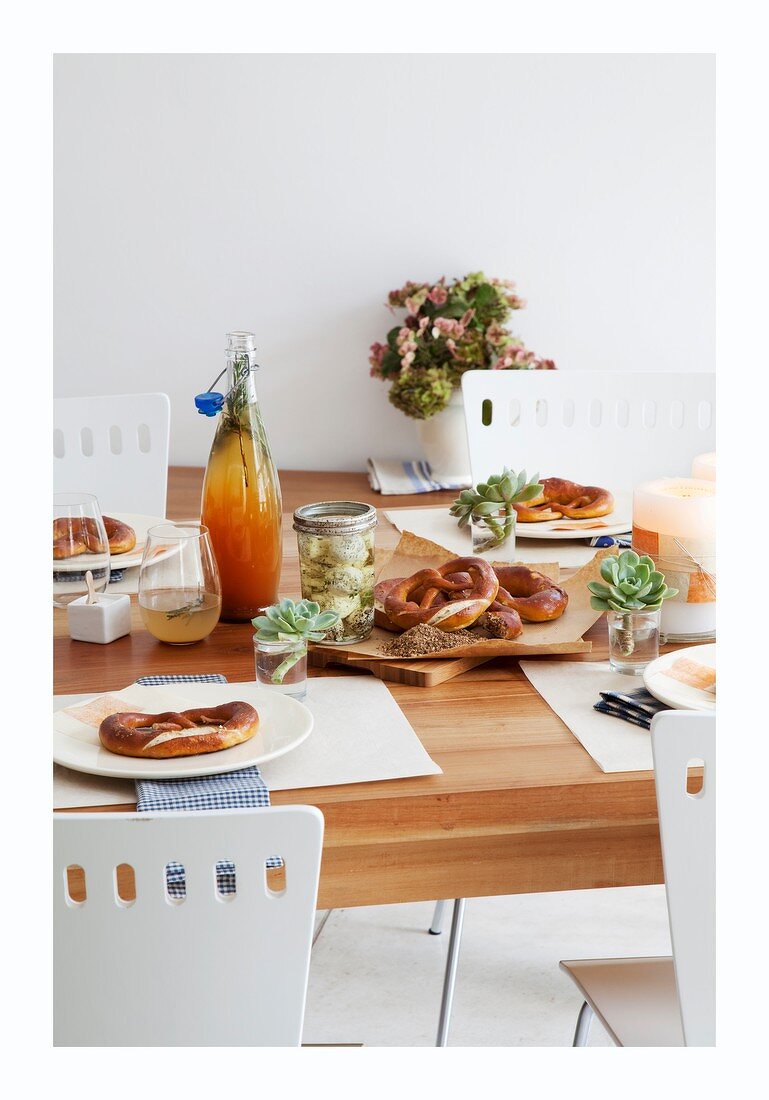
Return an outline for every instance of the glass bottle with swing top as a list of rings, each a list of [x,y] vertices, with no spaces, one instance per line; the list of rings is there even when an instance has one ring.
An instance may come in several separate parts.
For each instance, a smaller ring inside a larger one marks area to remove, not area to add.
[[[209,416],[221,413],[211,449],[203,485],[201,517],[209,532],[221,579],[222,599],[221,619],[228,621],[248,621],[277,601],[282,559],[281,517],[282,513],[281,491],[257,399],[254,376],[257,369],[253,333],[234,332],[227,335],[226,368],[227,385],[224,396],[210,392],[198,396],[195,401],[199,411]]]

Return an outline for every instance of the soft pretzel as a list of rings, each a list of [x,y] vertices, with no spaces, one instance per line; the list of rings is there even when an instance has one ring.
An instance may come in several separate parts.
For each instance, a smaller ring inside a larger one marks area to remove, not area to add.
[[[497,602],[491,605],[490,609],[482,614],[474,624],[484,629],[494,637],[506,640],[515,640],[523,631],[523,627],[519,613],[515,609],[506,608]]]
[[[374,618],[375,624],[384,629],[395,631],[399,629],[387,615],[384,609],[385,598],[397,586],[408,578],[396,577],[379,581],[374,587]],[[462,590],[471,587],[472,579],[469,573],[463,572],[446,574],[444,579],[450,581],[461,581]],[[449,595],[442,590],[437,593],[431,606],[436,607],[448,601]],[[425,588],[421,587],[414,590],[411,594],[412,601],[421,604],[425,594]]]
[[[100,539],[97,525],[93,519],[81,517],[63,517],[53,520],[53,556],[55,560],[68,558],[80,555],[86,552],[95,553],[103,553],[105,549]],[[119,555],[132,550],[136,544],[136,536],[134,530],[126,524],[109,516],[104,516],[103,521],[111,555]]]
[[[609,514],[614,508],[614,498],[608,490],[593,486],[584,486],[559,478],[547,478],[542,481],[543,491],[539,496],[524,504],[514,504],[519,522],[541,522],[560,519],[564,517],[572,519],[586,519],[595,518]]]
[[[453,559],[438,570],[425,569],[409,578],[392,578],[379,582],[375,588],[375,619],[378,625],[390,630],[404,629],[420,622],[446,629],[459,629],[456,625],[442,626],[442,618],[453,625],[456,605],[462,604],[462,626],[476,625],[487,630],[495,636],[511,640],[519,636],[523,629],[522,622],[543,622],[555,620],[563,614],[568,604],[568,594],[545,575],[524,566],[491,566],[499,585],[495,598],[471,620],[468,602],[477,599],[477,591],[471,587],[473,579],[469,563],[487,564],[481,558]],[[387,602],[393,594],[405,606],[397,608],[393,616],[393,604]]]
[[[526,622],[546,622],[559,618],[564,612],[568,604],[568,594],[545,575],[522,566],[500,566],[495,568],[500,587],[494,604],[490,610],[514,609]]]
[[[383,601],[384,611],[391,623],[404,631],[423,623],[448,632],[468,627],[490,606],[497,594],[499,583],[492,567],[482,559],[469,557],[453,559],[437,569],[422,569],[412,576],[401,580],[390,588]],[[470,587],[465,576],[453,580],[448,577],[455,573],[469,574]]]
[[[152,714],[136,712],[116,713],[103,720],[99,728],[99,738],[102,745],[111,752],[126,756],[159,759],[195,755],[216,752],[247,741],[256,733],[259,725],[258,711],[244,702],[237,701],[210,708]]]

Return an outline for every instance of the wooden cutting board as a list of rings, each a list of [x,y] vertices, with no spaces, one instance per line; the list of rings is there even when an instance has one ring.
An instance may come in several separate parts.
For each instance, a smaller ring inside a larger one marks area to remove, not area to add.
[[[335,652],[332,648],[322,649],[311,647],[308,654],[309,665],[322,668],[330,664],[351,668],[368,670],[380,679],[392,681],[411,686],[429,687],[438,685],[482,664],[486,663],[492,657],[469,657],[449,659],[378,660],[374,658],[349,660],[343,652]]]

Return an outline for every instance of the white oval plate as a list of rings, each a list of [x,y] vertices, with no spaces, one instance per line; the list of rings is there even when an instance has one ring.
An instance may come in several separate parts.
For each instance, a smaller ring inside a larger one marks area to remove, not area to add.
[[[534,523],[518,521],[516,525],[516,538],[538,538],[554,540],[570,540],[628,533],[632,530],[632,494],[628,493],[614,494],[615,505],[613,512],[596,520],[571,520],[565,519]],[[565,531],[556,529],[565,523],[576,525]],[[595,526],[598,522],[602,526]]]
[[[679,658],[686,657],[700,664],[716,668],[716,643],[696,645],[665,654],[649,664],[643,674],[644,686],[655,698],[673,708],[689,710],[716,710],[716,699],[711,693],[682,683],[663,674],[664,670],[668,668]]]
[[[220,684],[183,683],[163,685],[163,691],[174,690],[194,707],[215,706],[234,700],[241,700],[255,707],[259,713],[260,723],[257,733],[249,741],[216,753],[166,759],[145,760],[114,754],[103,748],[98,739],[98,730],[87,727],[86,739],[82,739],[83,725],[78,723],[82,736],[72,736],[54,729],[53,740],[53,762],[77,771],[127,779],[175,779],[224,773],[263,763],[286,754],[304,742],[313,728],[314,720],[310,711],[301,703],[289,697],[274,693],[252,682]],[[146,687],[141,690],[149,693],[156,689]],[[151,712],[151,694],[146,708]]]
[[[135,567],[140,565],[149,528],[167,521],[163,517],[107,511],[107,515],[126,524],[134,529],[137,541],[135,547],[129,552],[122,554],[110,554],[110,567],[115,570]],[[89,554],[85,553],[76,557],[52,561],[54,572],[83,572],[88,569]]]

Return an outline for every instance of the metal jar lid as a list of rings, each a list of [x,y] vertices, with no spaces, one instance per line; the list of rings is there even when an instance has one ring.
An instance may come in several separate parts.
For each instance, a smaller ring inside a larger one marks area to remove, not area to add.
[[[364,503],[351,501],[325,501],[302,506],[293,513],[293,527],[297,531],[330,536],[358,533],[373,528],[377,522],[377,513],[374,507]]]

